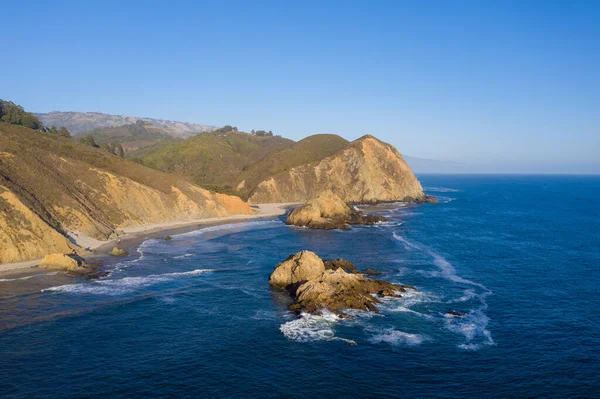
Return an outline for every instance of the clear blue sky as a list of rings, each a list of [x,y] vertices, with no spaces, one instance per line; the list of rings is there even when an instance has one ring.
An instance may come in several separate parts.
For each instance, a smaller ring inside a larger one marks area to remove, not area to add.
[[[189,121],[217,125],[232,124],[243,130],[266,129],[297,140],[313,133],[335,132],[351,140],[369,132],[395,145],[402,153],[418,157],[465,162],[500,171],[509,171],[600,172],[600,1],[414,1],[249,2],[99,1],[48,2],[14,1],[2,5],[0,68],[2,78],[0,97],[21,104],[29,111],[91,111]]]

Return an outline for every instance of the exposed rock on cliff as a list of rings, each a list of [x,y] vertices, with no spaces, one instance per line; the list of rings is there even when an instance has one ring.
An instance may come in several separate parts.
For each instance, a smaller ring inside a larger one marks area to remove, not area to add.
[[[392,201],[426,201],[421,185],[398,151],[392,146],[382,142],[372,136],[367,135],[349,144],[341,150],[319,161],[291,168],[259,183],[250,196],[250,202],[255,203],[278,202],[304,202],[324,191],[330,189],[344,201],[356,203]]]
[[[115,237],[120,229],[154,223],[161,223],[240,214],[254,214],[253,210],[239,198],[211,192],[178,177],[162,173],[122,159],[95,148],[66,139],[53,136],[17,126],[0,123],[0,228],[0,263],[8,263],[40,258],[49,253],[69,253],[80,248],[72,242],[81,234],[101,241]]]
[[[301,226],[318,229],[350,229],[349,224],[355,224],[371,225],[386,220],[383,216],[366,215],[349,206],[340,198],[330,190],[326,190],[317,197],[310,200],[303,205],[290,212],[286,220],[286,224],[290,225]]]
[[[363,274],[345,271],[341,266],[336,269],[327,268],[325,263],[314,253],[309,251],[303,251],[290,257],[278,265],[270,276],[269,283],[275,287],[285,288],[294,298],[294,303],[290,306],[291,310],[313,313],[317,313],[324,309],[340,314],[346,309],[377,311],[376,304],[381,302],[379,298],[388,296],[393,297],[401,297],[401,292],[415,288],[407,286],[400,286],[381,280],[366,278]],[[357,270],[351,263],[343,260],[328,262],[328,268],[336,265],[345,266],[346,270]]]
[[[76,256],[63,254],[49,254],[42,259],[40,263],[40,267],[49,269],[53,269],[73,272],[82,273],[92,270],[85,266],[80,258]]]

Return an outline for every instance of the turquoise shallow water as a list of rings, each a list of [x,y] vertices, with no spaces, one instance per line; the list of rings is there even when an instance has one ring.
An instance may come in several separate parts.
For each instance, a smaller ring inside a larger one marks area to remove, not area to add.
[[[59,274],[0,280],[0,396],[9,398],[122,397],[571,397],[597,397],[600,387],[600,289],[600,241],[600,177],[516,176],[419,176],[427,192],[440,197],[441,204],[408,205],[390,204],[365,209],[385,215],[391,222],[373,227],[359,227],[349,231],[316,231],[286,227],[280,219],[214,227],[176,236],[173,241],[147,240],[135,255],[107,266],[110,276],[94,282]],[[383,303],[380,315],[357,313],[355,319],[341,321],[332,316],[298,318],[286,310],[290,301],[286,294],[269,288],[267,279],[275,265],[290,254],[307,248],[326,258],[346,257],[359,267],[380,269],[387,281],[418,286],[419,292]],[[463,319],[445,316],[450,309],[467,313]]]

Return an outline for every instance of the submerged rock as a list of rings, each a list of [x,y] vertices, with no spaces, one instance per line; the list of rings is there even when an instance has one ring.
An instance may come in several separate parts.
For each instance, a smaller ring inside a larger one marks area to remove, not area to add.
[[[130,255],[129,254],[127,250],[116,247],[114,247],[109,253],[110,255],[122,257]]]
[[[462,318],[466,316],[467,315],[466,313],[454,310],[451,310],[446,313],[446,316],[451,317],[455,317]]]
[[[169,241],[173,239],[170,235],[167,235],[164,239],[166,240],[164,241]]]
[[[367,215],[349,206],[339,197],[330,190],[325,190],[318,196],[310,200],[303,205],[290,212],[286,220],[286,224],[290,225],[301,226],[318,229],[341,229],[348,230],[351,224],[362,225],[370,225],[387,220],[383,217],[374,215]]]
[[[376,304],[381,303],[380,297],[400,297],[402,292],[414,287],[396,285],[383,280],[368,278],[356,271],[356,267],[351,263],[342,259],[324,262],[314,253],[309,251],[303,251],[290,257],[278,265],[270,276],[269,283],[273,286],[287,289],[294,299],[294,303],[288,309],[298,312],[318,313],[324,309],[343,315],[342,309],[352,309],[372,311],[378,312]]]

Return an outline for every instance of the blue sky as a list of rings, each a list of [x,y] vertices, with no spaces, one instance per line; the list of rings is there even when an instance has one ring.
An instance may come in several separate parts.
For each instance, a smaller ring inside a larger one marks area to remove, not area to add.
[[[232,124],[243,130],[264,129],[295,139],[322,132],[337,133],[351,140],[369,132],[394,145],[403,153],[416,157],[464,162],[485,171],[538,172],[600,172],[600,1],[414,1],[226,2],[135,1],[13,2],[3,5],[0,98],[9,99],[32,111],[91,111],[189,121],[217,125]]]

